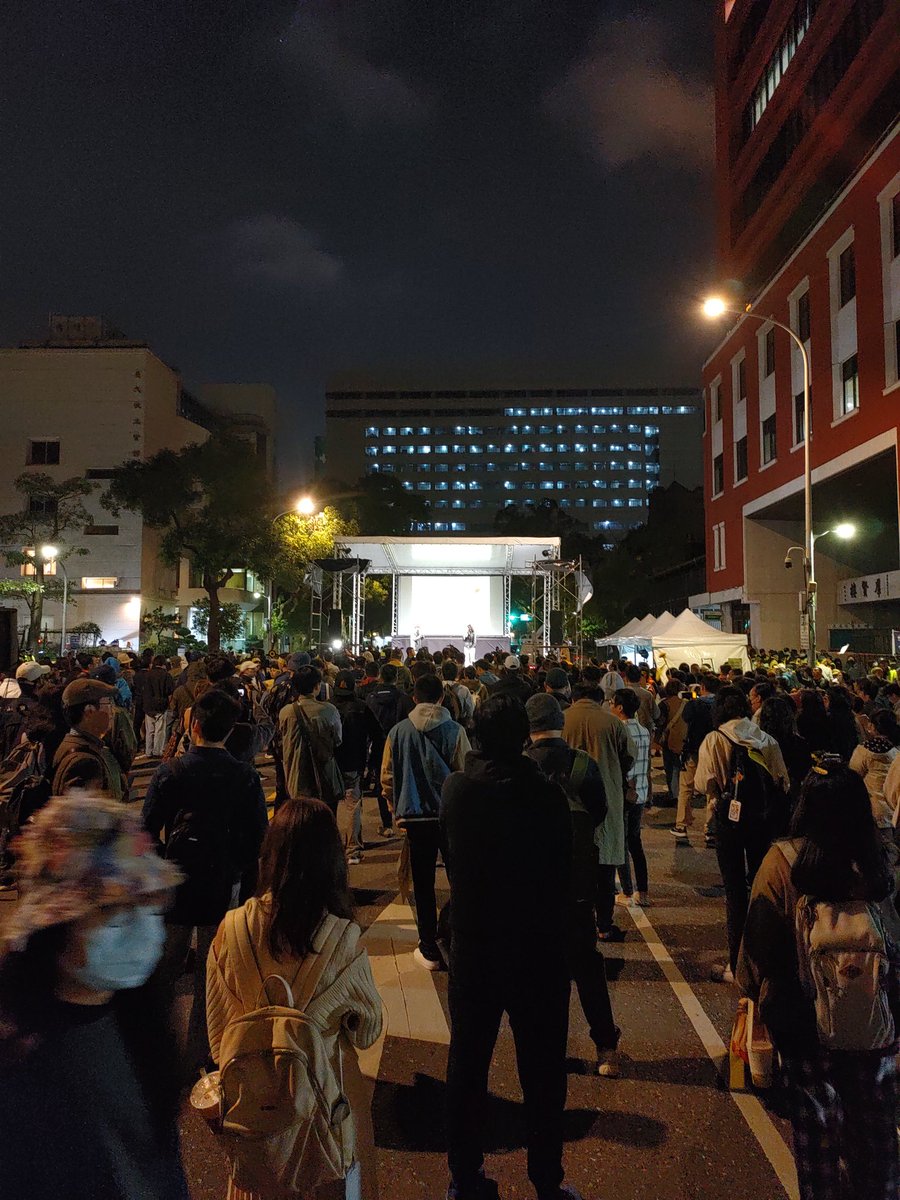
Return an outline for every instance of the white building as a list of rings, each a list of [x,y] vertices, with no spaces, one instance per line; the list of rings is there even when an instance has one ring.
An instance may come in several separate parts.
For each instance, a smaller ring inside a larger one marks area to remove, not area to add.
[[[71,587],[66,628],[88,621],[100,625],[103,640],[138,646],[141,613],[160,605],[187,618],[191,604],[204,593],[193,586],[187,562],[175,569],[159,562],[159,533],[146,527],[138,514],[123,511],[115,518],[100,505],[100,497],[113,470],[125,461],[149,458],[164,448],[178,450],[191,443],[205,441],[216,428],[228,427],[247,439],[272,469],[275,396],[265,385],[210,385],[199,400],[184,389],[178,372],[163,362],[147,345],[106,329],[98,318],[53,317],[48,341],[0,349],[0,456],[5,468],[0,479],[0,514],[17,510],[23,501],[12,482],[24,471],[46,472],[58,481],[77,476],[96,481],[96,490],[84,501],[95,522],[83,528],[76,544],[89,552],[64,559]],[[231,582],[228,598],[248,610],[258,607],[258,583],[242,571]],[[59,638],[62,604],[46,601],[43,623],[51,642]],[[25,602],[8,601],[20,610],[20,628],[28,622]],[[14,578],[21,570],[0,565],[1,577]]]

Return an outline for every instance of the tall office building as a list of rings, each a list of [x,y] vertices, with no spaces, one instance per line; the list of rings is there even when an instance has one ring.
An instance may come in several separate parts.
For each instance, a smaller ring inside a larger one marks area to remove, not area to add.
[[[209,385],[197,397],[185,389],[178,372],[162,361],[146,343],[126,338],[98,318],[53,316],[47,339],[0,350],[0,456],[5,468],[0,479],[0,513],[20,510],[24,498],[12,485],[20,473],[46,473],[56,481],[83,476],[95,486],[84,502],[94,522],[67,534],[72,544],[59,549],[87,551],[62,559],[71,584],[66,629],[89,621],[99,626],[104,640],[139,643],[141,613],[159,606],[187,617],[193,604],[204,595],[187,562],[171,568],[159,560],[159,533],[145,526],[139,514],[123,511],[114,517],[100,505],[101,494],[114,469],[126,461],[147,459],[162,449],[177,450],[225,430],[248,441],[248,451],[259,455],[272,470],[272,429],[275,401],[273,389],[263,385]],[[224,598],[250,611],[261,607],[253,593],[261,587],[249,572],[237,571]],[[43,607],[48,641],[57,645],[62,621],[61,604],[48,600]],[[0,577],[15,578],[24,569],[0,566]],[[27,623],[24,602],[14,601],[19,611],[20,630]],[[260,633],[262,615],[253,614]]]
[[[695,607],[720,612],[725,628],[746,629],[757,646],[795,646],[802,637],[798,601],[802,571],[784,569],[785,554],[803,542],[804,401],[801,352],[768,318],[790,325],[810,355],[814,531],[817,535],[818,642],[864,646],[860,628],[900,622],[897,499],[897,413],[900,337],[900,4],[894,0],[734,0],[719,8],[717,37],[717,187],[719,274],[737,309],[749,303],[760,318],[740,317],[704,365],[707,593],[691,598]],[[856,538],[842,543],[828,532],[841,520],[856,524]]]
[[[701,464],[698,449],[701,415],[699,390],[686,388],[574,389],[531,389],[497,390],[330,390],[326,397],[326,474],[350,482],[365,474],[392,473],[428,504],[428,517],[416,531],[440,533],[491,533],[498,511],[510,504],[522,505],[551,498],[596,534],[608,534],[611,541],[646,518],[649,491],[676,479],[690,488],[700,483]]]

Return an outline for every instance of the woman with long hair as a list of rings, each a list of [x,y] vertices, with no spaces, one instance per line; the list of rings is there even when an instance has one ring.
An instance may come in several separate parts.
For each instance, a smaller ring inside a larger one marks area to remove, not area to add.
[[[894,808],[885,798],[885,783],[892,763],[900,752],[900,727],[893,712],[885,709],[874,709],[863,715],[866,736],[863,742],[855,747],[848,766],[862,777],[869,795],[874,819],[878,827],[886,832],[888,837],[892,837]]]
[[[849,692],[842,687],[833,686],[825,694],[829,735],[828,751],[840,755],[845,762],[849,761],[860,740]]]
[[[273,974],[292,982],[310,955],[327,955],[319,965],[318,984],[304,1011],[318,1026],[337,1077],[342,1079],[356,1129],[356,1159],[345,1181],[317,1189],[308,1200],[373,1200],[377,1195],[374,1143],[371,1115],[371,1092],[358,1067],[356,1050],[372,1046],[382,1031],[382,1007],[365,950],[359,947],[360,928],[353,920],[344,852],[333,815],[325,803],[311,798],[286,801],[275,813],[262,848],[257,893],[244,906],[226,915],[213,943],[207,967],[207,1020],[212,1059],[218,1063],[223,1033],[230,1020],[256,1008],[262,980]],[[248,979],[229,953],[226,926],[240,922],[246,929],[259,972]],[[242,1191],[229,1182],[229,1200],[245,1200],[258,1194]]]
[[[0,967],[0,1126],[4,1130],[0,1192],[3,1200],[187,1200],[188,1192],[180,1161],[177,1125],[179,1078],[175,1038],[167,1023],[168,1004],[150,980],[166,938],[162,912],[168,892],[181,880],[178,870],[158,857],[136,811],[108,797],[76,792],[49,800],[16,842],[19,900],[4,927],[4,953]]]
[[[776,843],[767,853],[754,883],[736,977],[743,995],[754,1001],[782,1059],[786,1077],[801,1200],[836,1200],[845,1195],[875,1200],[896,1200],[900,1179],[896,1125],[897,1083],[897,1034],[900,1029],[900,921],[891,899],[897,883],[891,864],[897,857],[879,836],[861,777],[836,760],[820,764],[806,779],[792,822],[790,841]],[[883,930],[885,953],[871,956],[881,963],[876,980],[880,1001],[871,1008],[882,1016],[869,1033],[869,1010],[857,1012],[853,1030],[868,1046],[864,1049],[833,1049],[819,1022],[802,915],[812,911],[806,904],[824,903],[843,915],[872,911],[872,928]],[[841,1186],[841,1159],[851,1179],[846,1193]]]
[[[789,793],[793,801],[797,799],[802,782],[813,763],[808,743],[797,731],[796,709],[791,701],[784,695],[773,695],[763,700],[758,713],[758,723],[761,729],[775,739],[781,750],[790,779]]]
[[[797,731],[806,740],[812,753],[825,753],[831,749],[831,730],[829,725],[827,712],[821,692],[813,687],[803,687],[797,698],[798,706]]]

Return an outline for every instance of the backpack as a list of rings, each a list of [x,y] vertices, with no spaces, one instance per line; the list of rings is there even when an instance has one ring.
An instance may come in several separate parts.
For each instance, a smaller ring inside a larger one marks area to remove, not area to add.
[[[760,753],[736,742],[718,729],[718,734],[731,744],[732,748],[726,784],[720,802],[724,807],[723,818],[738,823],[750,820],[764,823],[769,826],[773,837],[783,836],[789,816],[789,807],[785,793],[780,793],[782,801],[779,805],[779,790]]]
[[[225,943],[237,970],[239,998],[246,1011],[229,1022],[223,1033],[220,1048],[221,1130],[234,1184],[238,1188],[280,1198],[306,1196],[322,1185],[344,1179],[354,1159],[355,1126],[343,1085],[340,1047],[338,1052],[339,1070],[335,1073],[319,1026],[306,1013],[348,922],[338,919],[321,952],[306,956],[292,984],[279,975],[263,978],[251,941],[245,908],[226,913],[224,924]],[[285,993],[286,1004],[269,1003],[269,981],[277,981]]]
[[[661,740],[663,746],[669,751],[674,754],[680,755],[684,747],[685,738],[688,732],[688,728],[683,715],[686,702],[683,698],[677,698],[679,702],[679,707],[674,715],[670,715],[662,733]]]
[[[10,844],[30,818],[49,800],[51,793],[51,784],[48,777],[45,749],[41,742],[22,741],[0,764],[0,866],[4,873],[10,870],[13,860]]]
[[[825,1049],[840,1051],[866,1051],[881,1050],[893,1044],[896,1034],[890,1003],[888,984],[892,966],[887,935],[882,915],[877,904],[861,900],[821,901],[804,894],[798,900],[795,918],[796,943],[801,984],[814,1006],[819,1040]],[[778,847],[792,868],[798,857],[798,848],[793,841],[778,842]]]

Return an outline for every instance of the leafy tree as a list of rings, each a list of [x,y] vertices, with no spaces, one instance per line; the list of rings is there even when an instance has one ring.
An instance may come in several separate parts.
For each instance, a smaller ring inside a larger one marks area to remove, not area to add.
[[[227,644],[232,644],[244,635],[245,623],[245,616],[240,604],[226,602],[220,604],[219,621],[220,640]],[[191,627],[201,638],[206,639],[209,626],[210,608],[208,599],[202,599],[193,606],[193,614],[191,620]]]
[[[102,628],[95,622],[87,621],[76,624],[69,629],[69,633],[85,638],[90,646],[95,646],[102,633]]]
[[[156,653],[170,657],[179,646],[195,646],[200,645],[191,631],[183,624],[179,613],[166,611],[160,605],[144,613],[141,618],[142,640],[153,641]]]
[[[26,472],[16,478],[13,485],[21,497],[21,507],[15,512],[0,515],[0,537],[7,566],[14,567],[31,564],[35,574],[4,582],[10,585],[2,594],[25,600],[30,614],[25,646],[34,653],[41,633],[44,597],[55,599],[62,596],[62,581],[46,575],[40,550],[43,545],[55,545],[62,560],[74,555],[84,555],[89,552],[78,545],[84,526],[93,523],[94,518],[84,505],[84,498],[94,490],[94,484],[86,479],[75,477],[56,482],[48,473]],[[33,553],[28,555],[25,548],[30,548]]]
[[[247,444],[237,439],[225,437],[187,446],[180,451],[164,450],[145,461],[129,461],[118,469],[101,501],[113,513],[123,508],[140,512],[146,525],[161,531],[160,557],[171,566],[186,557],[198,573],[209,601],[208,639],[210,648],[219,649],[221,639],[219,594],[238,569],[249,568],[262,577],[270,577],[280,544],[272,525],[274,500],[263,462],[249,452]]]

